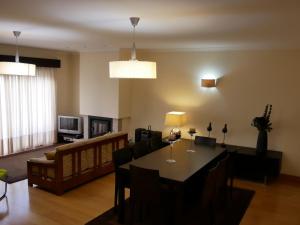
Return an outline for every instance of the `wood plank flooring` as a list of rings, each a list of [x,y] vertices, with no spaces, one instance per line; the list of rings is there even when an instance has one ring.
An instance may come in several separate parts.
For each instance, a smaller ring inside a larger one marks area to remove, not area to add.
[[[8,195],[7,202],[5,199],[0,202],[0,224],[5,225],[81,225],[102,213],[113,206],[114,188],[114,174],[109,175],[98,179],[68,192],[61,196],[58,196],[37,188],[29,188],[26,180],[8,185]],[[257,191],[240,225],[300,225],[300,182],[282,178],[280,178],[277,182],[266,186],[262,184],[246,181],[236,180],[235,186],[251,189]],[[0,181],[1,189],[5,186]]]

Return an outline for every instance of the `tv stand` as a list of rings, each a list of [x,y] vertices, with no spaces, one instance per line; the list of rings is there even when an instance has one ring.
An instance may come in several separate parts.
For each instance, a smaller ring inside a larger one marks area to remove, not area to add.
[[[83,134],[74,134],[62,133],[58,132],[57,137],[58,144],[59,143],[70,143],[78,141],[78,140],[83,138]]]

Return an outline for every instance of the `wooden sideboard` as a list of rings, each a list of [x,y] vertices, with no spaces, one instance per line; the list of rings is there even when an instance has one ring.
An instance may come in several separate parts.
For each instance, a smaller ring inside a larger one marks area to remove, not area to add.
[[[270,150],[269,149],[265,155],[258,155],[255,148],[231,145],[227,145],[226,147],[228,151],[235,154],[235,176],[240,178],[258,181],[263,182],[267,185],[267,182],[276,178],[280,175],[282,159],[282,152],[278,151]]]

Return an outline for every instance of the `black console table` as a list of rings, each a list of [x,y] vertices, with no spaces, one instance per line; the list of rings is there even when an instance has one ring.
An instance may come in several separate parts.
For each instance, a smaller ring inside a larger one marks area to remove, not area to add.
[[[258,181],[262,181],[266,184],[271,179],[273,179],[279,176],[281,169],[282,156],[282,152],[278,151],[268,150],[265,155],[258,155],[255,148],[246,147],[231,145],[227,145],[226,147],[228,151],[234,154],[235,158],[235,176],[241,178]]]

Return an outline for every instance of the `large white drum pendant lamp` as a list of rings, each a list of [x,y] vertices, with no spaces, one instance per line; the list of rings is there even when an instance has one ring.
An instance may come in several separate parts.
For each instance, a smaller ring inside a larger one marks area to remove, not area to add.
[[[109,62],[109,72],[110,78],[128,78],[149,79],[156,79],[157,76],[156,71],[156,62],[144,61],[140,61],[136,59],[135,35],[135,28],[139,22],[139,18],[137,17],[131,17],[130,20],[133,27],[133,45],[131,51],[131,59],[127,61],[113,61]]]
[[[13,31],[13,33],[16,39],[16,51],[15,62],[0,62],[0,75],[14,75],[31,76],[35,76],[36,74],[36,65],[32,64],[22,63],[19,62],[18,41],[18,37],[20,36],[21,32],[19,31]]]

